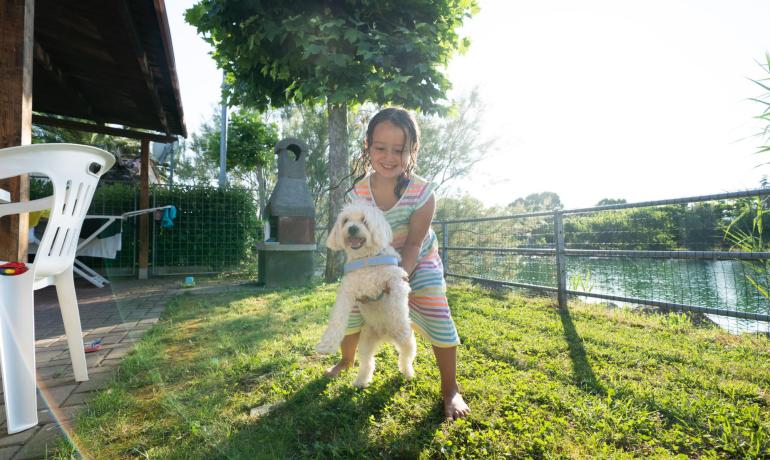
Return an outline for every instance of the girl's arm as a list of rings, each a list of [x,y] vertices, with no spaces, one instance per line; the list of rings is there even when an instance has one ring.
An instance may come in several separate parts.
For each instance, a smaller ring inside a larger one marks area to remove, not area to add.
[[[435,209],[435,201],[434,196],[432,193],[423,206],[415,211],[410,218],[409,228],[407,238],[401,252],[402,260],[402,267],[410,276],[417,264],[417,259],[423,241],[431,226]]]

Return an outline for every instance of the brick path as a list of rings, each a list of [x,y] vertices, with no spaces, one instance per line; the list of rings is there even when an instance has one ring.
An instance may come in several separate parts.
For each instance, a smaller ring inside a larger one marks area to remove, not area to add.
[[[9,436],[5,425],[5,407],[0,405],[0,460],[10,459],[17,460],[45,458],[47,452],[55,448],[63,429],[67,430],[76,413],[111,376],[114,368],[131,349],[145,331],[157,322],[167,303],[179,290],[180,279],[162,278],[148,281],[122,280],[102,288],[96,288],[80,280],[76,282],[84,342],[102,338],[102,350],[86,354],[90,381],[79,383],[74,379],[61,317],[54,286],[36,291],[35,307],[36,353],[38,377],[38,399],[39,423],[37,427]],[[41,392],[47,396],[45,401],[41,396]]]

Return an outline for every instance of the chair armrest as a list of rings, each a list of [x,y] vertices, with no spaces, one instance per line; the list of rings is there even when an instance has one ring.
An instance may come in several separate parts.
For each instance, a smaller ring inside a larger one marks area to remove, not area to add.
[[[39,211],[52,208],[54,201],[53,196],[29,201],[0,204],[0,218],[9,215]]]

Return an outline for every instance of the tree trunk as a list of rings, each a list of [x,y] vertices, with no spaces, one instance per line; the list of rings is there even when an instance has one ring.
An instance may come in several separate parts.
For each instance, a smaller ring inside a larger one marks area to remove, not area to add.
[[[329,130],[329,182],[330,186],[327,230],[332,230],[336,217],[342,209],[349,175],[348,150],[347,103],[335,105],[327,102]],[[341,274],[341,255],[327,249],[327,255],[325,271],[325,281],[330,282],[337,280]]]
[[[267,198],[266,181],[264,174],[264,167],[258,167],[256,170],[257,181],[258,187],[258,194],[260,218],[263,219],[265,218],[265,210]]]

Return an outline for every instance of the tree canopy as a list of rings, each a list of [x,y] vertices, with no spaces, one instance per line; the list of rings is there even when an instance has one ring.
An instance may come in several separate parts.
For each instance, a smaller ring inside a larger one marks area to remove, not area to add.
[[[276,125],[263,123],[260,112],[246,108],[239,108],[230,112],[228,119],[227,150],[227,170],[239,174],[249,173],[269,163],[272,156],[274,147],[278,140],[278,131]],[[190,145],[191,149],[202,154],[211,162],[218,165],[220,156],[221,116],[218,110],[210,121],[201,126],[200,133],[193,134]]]
[[[617,198],[619,199],[613,198],[603,198],[596,203],[596,206],[614,205],[617,204],[626,204],[628,200]]]
[[[544,192],[531,194],[524,198],[518,198],[507,206],[517,212],[530,212],[549,211],[557,209],[563,209],[563,206],[557,193],[545,191]]]
[[[330,2],[302,0],[290,2],[235,2],[223,0],[202,0],[186,11],[186,18],[215,49],[214,59],[229,74],[227,91],[232,105],[245,104],[264,109],[269,106],[278,107],[294,102],[327,102],[333,104],[370,101],[396,104],[428,111],[439,110],[438,102],[450,85],[442,70],[454,52],[468,47],[468,40],[459,38],[457,28],[478,9],[475,0],[411,0],[395,1],[349,0]]]

